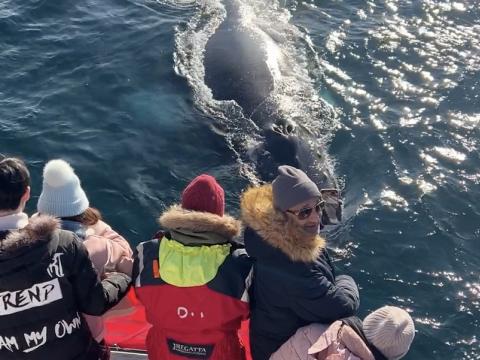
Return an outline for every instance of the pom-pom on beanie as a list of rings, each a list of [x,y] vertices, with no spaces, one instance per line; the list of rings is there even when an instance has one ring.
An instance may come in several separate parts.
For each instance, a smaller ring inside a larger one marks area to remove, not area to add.
[[[89,207],[89,201],[84,191],[81,186],[80,180],[69,163],[60,159],[56,159],[48,162],[45,166],[43,172],[43,182],[42,191],[37,204],[37,208],[38,212],[58,217],[68,217],[80,215]]]

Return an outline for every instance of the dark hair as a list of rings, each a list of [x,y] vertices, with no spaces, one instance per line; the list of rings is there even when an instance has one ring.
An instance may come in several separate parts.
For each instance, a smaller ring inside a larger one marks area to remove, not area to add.
[[[99,210],[95,208],[89,207],[81,214],[75,216],[67,217],[62,217],[62,220],[76,221],[88,226],[95,225],[98,221],[102,220],[102,216]]]
[[[30,174],[24,162],[17,158],[0,158],[0,210],[14,210],[18,208],[22,197],[30,185]]]

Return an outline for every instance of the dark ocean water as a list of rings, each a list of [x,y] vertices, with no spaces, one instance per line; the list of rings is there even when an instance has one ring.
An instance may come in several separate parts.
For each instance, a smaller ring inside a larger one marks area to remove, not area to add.
[[[406,308],[415,320],[417,335],[407,359],[480,359],[480,171],[480,4],[475,1],[284,1],[238,0],[244,10],[244,26],[269,39],[265,51],[277,55],[277,82],[282,85],[275,97],[298,125],[313,129],[330,145],[324,148],[344,190],[344,224],[326,233],[341,272],[350,273],[361,286],[361,316],[386,303]],[[34,195],[28,210],[33,213],[41,187],[41,172],[46,160],[61,157],[73,163],[93,206],[100,208],[108,222],[134,244],[149,238],[156,229],[156,216],[177,199],[187,182],[202,171],[214,174],[225,188],[229,213],[238,214],[238,195],[251,182],[258,181],[248,150],[258,139],[247,119],[237,114],[235,105],[214,101],[203,83],[202,56],[206,40],[222,17],[222,1],[124,1],[116,0],[69,2],[3,0],[0,9],[0,152],[23,157],[32,169]],[[329,103],[333,111],[328,119],[314,105]]]

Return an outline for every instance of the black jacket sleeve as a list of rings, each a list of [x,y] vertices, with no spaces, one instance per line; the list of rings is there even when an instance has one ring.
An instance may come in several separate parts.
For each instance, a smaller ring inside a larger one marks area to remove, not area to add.
[[[329,323],[341,318],[354,315],[358,309],[359,305],[359,294],[357,286],[352,278],[347,275],[341,275],[336,278],[335,283],[330,282],[325,276],[306,279],[299,293],[295,294],[292,298],[294,302],[292,308],[299,317],[309,322],[314,322]]]
[[[109,273],[104,280],[100,281],[87,252],[86,248],[76,237],[72,242],[73,268],[71,279],[73,289],[80,311],[87,314],[97,316],[103,314],[119,302],[128,291],[131,281],[128,275],[121,273]]]
[[[135,286],[135,281],[136,283],[137,278],[140,274],[140,262],[141,262],[139,258],[139,250],[138,252],[139,247],[137,246],[133,251],[133,258],[134,260],[132,268],[132,285]]]

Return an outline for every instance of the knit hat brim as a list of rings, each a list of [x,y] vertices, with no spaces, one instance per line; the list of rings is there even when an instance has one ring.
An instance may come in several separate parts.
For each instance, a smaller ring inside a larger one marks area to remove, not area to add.
[[[285,211],[301,203],[313,198],[320,197],[321,194],[316,184],[301,170],[291,166],[283,165],[278,168],[278,175],[272,183],[273,199],[273,203],[276,208],[282,211]]]

